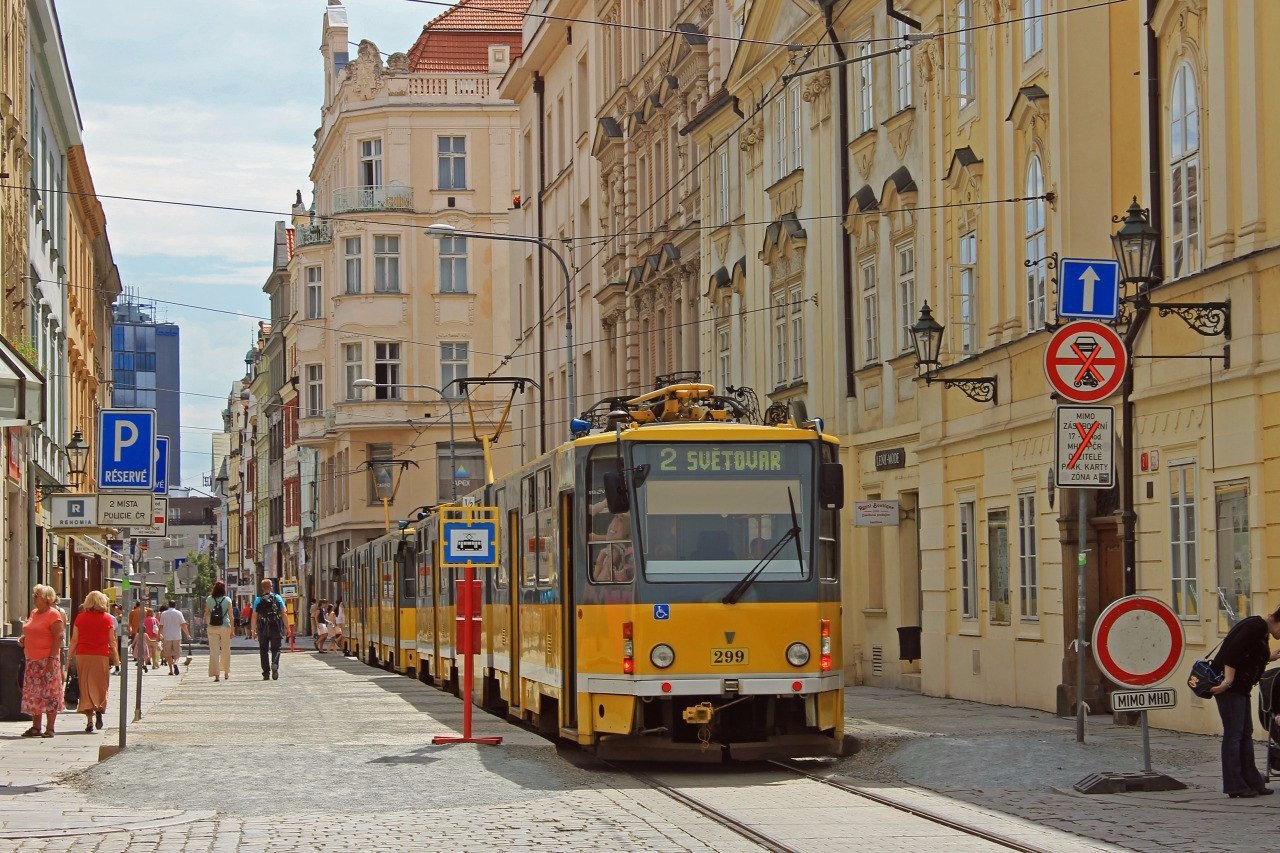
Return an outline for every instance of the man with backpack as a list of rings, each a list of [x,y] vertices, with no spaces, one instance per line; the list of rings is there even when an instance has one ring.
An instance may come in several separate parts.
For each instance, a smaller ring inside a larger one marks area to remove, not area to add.
[[[251,621],[251,636],[256,636],[259,646],[260,658],[264,680],[278,680],[281,644],[285,631],[285,603],[281,595],[273,591],[273,583],[271,579],[264,579],[260,585],[260,592],[255,598],[252,604]]]

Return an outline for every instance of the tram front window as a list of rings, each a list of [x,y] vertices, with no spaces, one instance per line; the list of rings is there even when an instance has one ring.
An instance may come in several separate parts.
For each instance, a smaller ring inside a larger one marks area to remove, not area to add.
[[[644,574],[649,582],[738,582],[793,525],[789,495],[793,496],[801,527],[804,566],[798,561],[793,547],[784,548],[764,569],[758,581],[800,581],[811,574],[809,508],[813,473],[812,448],[806,444],[729,443],[672,445],[636,443],[635,464],[649,464],[651,473],[637,492],[639,516],[643,519]]]

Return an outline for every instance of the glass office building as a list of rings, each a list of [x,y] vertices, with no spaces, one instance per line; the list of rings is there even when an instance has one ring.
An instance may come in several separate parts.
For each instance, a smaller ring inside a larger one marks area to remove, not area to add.
[[[159,434],[169,437],[169,451],[167,481],[171,487],[181,485],[180,384],[179,327],[173,323],[157,320],[154,306],[126,295],[121,302],[113,306],[112,350],[112,406],[119,408],[153,408],[157,410]]]

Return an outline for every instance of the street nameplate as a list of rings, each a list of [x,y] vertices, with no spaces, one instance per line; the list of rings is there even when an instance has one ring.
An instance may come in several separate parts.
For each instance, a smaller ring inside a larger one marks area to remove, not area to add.
[[[129,493],[123,494],[101,493],[97,497],[97,523],[102,526],[121,527],[149,527],[153,521],[153,496],[148,493]]]
[[[1176,704],[1176,689],[1157,689],[1138,691],[1118,691],[1111,693],[1110,698],[1112,710],[1116,712],[1174,708]]]
[[[1056,408],[1055,433],[1055,483],[1057,487],[1101,489],[1113,487],[1114,481],[1114,408],[1105,406],[1060,406]]]

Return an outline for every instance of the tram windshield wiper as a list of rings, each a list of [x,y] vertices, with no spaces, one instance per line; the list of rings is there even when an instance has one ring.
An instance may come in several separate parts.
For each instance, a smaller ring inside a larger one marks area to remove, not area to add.
[[[801,540],[801,528],[795,507],[793,495],[789,486],[787,490],[792,526],[779,537],[755,566],[742,578],[734,586],[722,600],[723,604],[731,605],[737,603],[745,593],[783,549],[789,540],[795,543],[797,559],[802,577],[804,572],[803,554]]]

